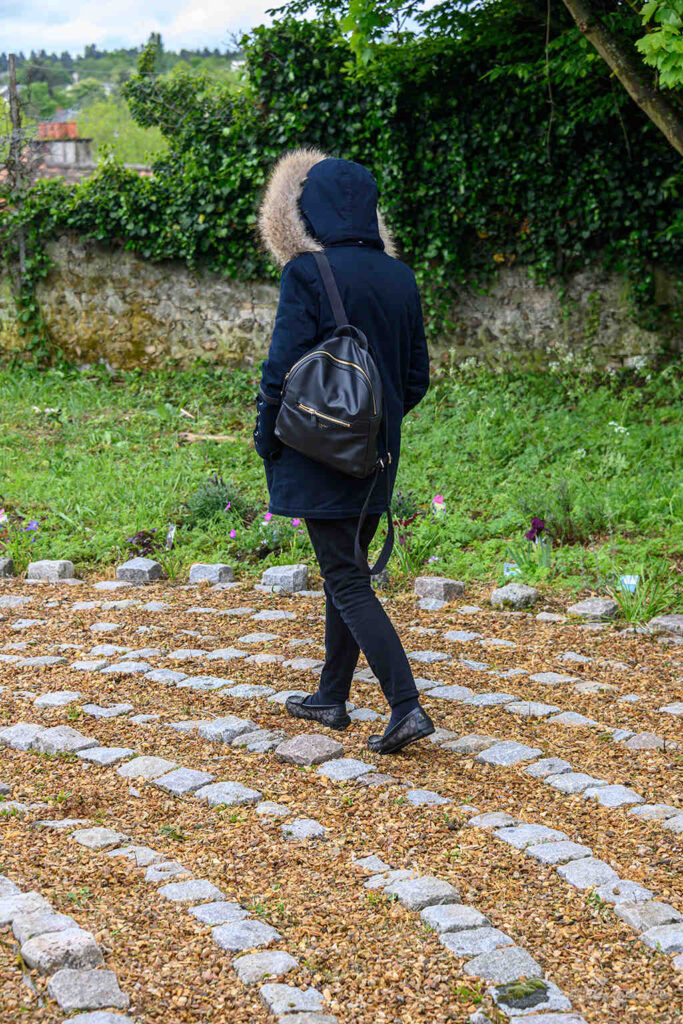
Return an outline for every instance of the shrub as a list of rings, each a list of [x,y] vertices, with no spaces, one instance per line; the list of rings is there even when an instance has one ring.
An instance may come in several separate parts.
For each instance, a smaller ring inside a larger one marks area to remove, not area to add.
[[[230,480],[226,481],[220,476],[216,474],[190,495],[185,504],[185,518],[188,525],[193,526],[216,518],[229,511],[241,520],[253,517],[254,510],[252,505],[242,494],[237,486]]]

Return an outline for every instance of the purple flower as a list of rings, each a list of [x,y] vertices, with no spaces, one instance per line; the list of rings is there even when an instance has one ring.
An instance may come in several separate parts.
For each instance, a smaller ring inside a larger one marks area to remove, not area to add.
[[[526,539],[530,541],[535,541],[538,537],[546,528],[546,524],[544,520],[534,516],[531,520],[531,527],[525,535]]]

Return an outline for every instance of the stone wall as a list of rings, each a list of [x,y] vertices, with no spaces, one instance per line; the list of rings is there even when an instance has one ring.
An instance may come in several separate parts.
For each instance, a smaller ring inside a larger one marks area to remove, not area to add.
[[[123,249],[109,249],[89,241],[61,238],[49,246],[54,268],[38,288],[38,296],[54,343],[70,358],[82,363],[105,361],[113,367],[156,366],[171,361],[183,367],[202,360],[229,365],[255,365],[265,356],[277,304],[277,285],[272,282],[241,282],[200,271],[192,271],[179,262],[151,263]],[[648,361],[663,348],[683,349],[681,330],[647,331],[635,325],[629,312],[626,281],[591,266],[559,286],[536,286],[523,267],[501,269],[488,294],[461,290],[452,311],[454,327],[432,347],[433,359],[474,360],[496,367],[538,367],[567,358],[596,367],[629,365]],[[21,349],[7,280],[0,281],[0,352]],[[677,296],[670,276],[658,275],[658,293],[662,305],[673,305]]]

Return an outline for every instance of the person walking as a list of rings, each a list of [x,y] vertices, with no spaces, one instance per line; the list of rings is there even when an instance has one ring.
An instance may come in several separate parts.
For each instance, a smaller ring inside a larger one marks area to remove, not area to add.
[[[434,732],[434,724],[421,706],[408,659],[392,623],[372,589],[370,573],[360,567],[354,555],[355,534],[371,481],[354,477],[284,445],[274,433],[286,375],[300,358],[335,332],[336,319],[313,252],[325,251],[350,324],[364,331],[381,378],[390,458],[383,471],[390,476],[373,490],[359,540],[365,559],[393,488],[399,462],[401,420],[423,398],[429,387],[429,361],[419,294],[413,270],[399,259],[391,235],[377,206],[378,186],[369,170],[357,162],[330,157],[312,146],[285,153],[272,170],[260,207],[258,225],[262,242],[282,271],[276,319],[267,357],[262,366],[253,444],[264,462],[272,514],[304,519],[324,582],[326,599],[325,660],[316,694],[289,698],[284,706],[291,716],[312,720],[334,729],[345,729],[351,721],[345,708],[360,652],[365,656],[392,710],[385,734],[369,737],[368,748],[375,754],[391,754]]]

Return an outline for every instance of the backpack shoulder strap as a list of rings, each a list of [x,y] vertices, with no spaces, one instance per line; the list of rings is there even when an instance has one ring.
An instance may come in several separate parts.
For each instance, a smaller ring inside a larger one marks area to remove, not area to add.
[[[346,325],[348,321],[339,290],[326,254],[324,251],[314,251],[313,254],[317,264],[329,299],[331,304],[333,314],[337,327]]]

